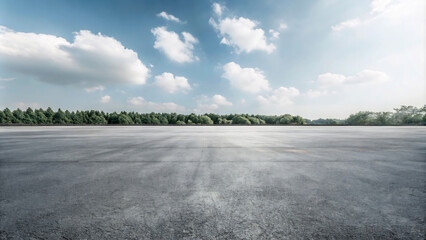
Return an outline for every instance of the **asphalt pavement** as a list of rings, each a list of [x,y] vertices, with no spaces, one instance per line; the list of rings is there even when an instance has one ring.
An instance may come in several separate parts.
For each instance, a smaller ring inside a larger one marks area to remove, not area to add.
[[[426,226],[426,127],[396,127],[226,126],[81,126],[77,127],[0,127],[0,239],[425,239]]]

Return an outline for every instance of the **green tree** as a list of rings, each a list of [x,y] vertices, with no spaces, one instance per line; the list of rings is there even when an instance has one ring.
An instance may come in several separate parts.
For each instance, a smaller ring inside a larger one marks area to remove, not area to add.
[[[108,122],[104,117],[103,115],[98,112],[94,112],[96,113],[91,114],[90,119],[90,124],[108,124]]]
[[[177,117],[177,121],[187,122],[186,121],[186,116],[182,114],[178,114]]]
[[[0,110],[0,124],[6,124],[7,123],[7,119],[5,113],[4,115],[3,111]]]
[[[421,114],[422,109],[419,109],[415,107],[411,106],[404,106],[404,105],[399,108],[396,108],[394,109],[396,112],[393,116],[395,123],[400,124],[412,124],[416,123],[416,120],[418,121],[418,116],[415,120],[414,116],[418,114]]]
[[[12,123],[15,123],[19,124],[23,123],[24,117],[24,113],[19,108],[15,110],[14,109],[13,114],[15,122]]]
[[[210,119],[211,118],[205,115],[201,115],[203,116],[199,116],[201,117],[199,118],[200,124],[211,125],[213,124],[213,121]]]
[[[113,112],[113,113],[109,115],[108,123],[111,124],[119,124],[119,115],[115,112]]]
[[[166,117],[161,115],[158,117],[158,119],[161,125],[167,125],[168,123],[168,121]]]
[[[152,124],[151,122],[151,118],[149,114],[142,114],[140,118],[141,118],[142,125],[143,124]]]
[[[232,117],[232,124],[245,125],[249,125],[251,124],[250,121],[246,118],[242,116],[237,115],[237,117],[236,115],[233,119]]]
[[[131,118],[127,115],[123,113],[121,113],[118,118],[118,124],[126,125],[133,124],[133,122]]]
[[[260,120],[257,118],[250,116],[246,119],[248,119],[252,125],[259,125],[260,124]]]
[[[282,118],[279,118],[278,123],[278,124],[285,125],[291,124],[293,121],[293,117],[291,115],[287,114],[284,115],[280,117]]]
[[[47,118],[44,114],[44,113],[43,109],[39,108],[41,109],[37,109],[34,111],[36,119],[37,124],[47,124]]]
[[[54,114],[52,118],[52,122],[55,124],[66,124],[67,122],[66,116],[64,112],[59,108],[57,112],[55,113]]]
[[[72,123],[71,116],[71,111],[70,113],[67,109],[64,113],[65,114],[65,118],[66,124],[68,124]]]
[[[5,110],[3,112],[5,116],[5,123],[12,124],[12,123],[16,123],[17,121],[15,117],[12,112],[11,112],[9,108],[5,108]]]
[[[213,121],[213,124],[219,124],[219,120],[220,116],[216,114],[212,113],[206,115]]]
[[[388,112],[379,112],[378,114],[377,112],[375,123],[378,125],[386,125],[391,124],[392,118],[392,113]]]
[[[79,111],[77,111],[73,114],[71,114],[71,120],[72,124],[76,124],[79,125],[84,124],[84,119],[83,114]]]
[[[374,113],[367,111],[362,111],[355,114],[351,114],[347,120],[346,119],[346,124],[351,125],[366,125],[370,123],[371,123],[372,115]]]
[[[151,118],[151,124],[156,125],[160,125],[161,123],[159,119],[157,117],[153,116]]]
[[[177,120],[177,115],[176,113],[173,113],[168,115],[169,116],[168,119],[167,118],[169,124],[177,124],[178,118]]]
[[[44,114],[47,118],[47,123],[49,124],[53,123],[53,116],[55,113],[49,106],[44,113]]]
[[[24,116],[23,123],[26,124],[37,124],[37,121],[36,116],[33,110],[32,110],[29,106],[25,112],[24,111]]]
[[[193,113],[191,113],[188,117],[188,121],[191,120],[191,122],[195,124],[199,123],[199,119],[197,115]]]
[[[305,118],[304,120],[301,116],[293,116],[292,118],[292,122],[293,124],[302,125],[306,124]]]

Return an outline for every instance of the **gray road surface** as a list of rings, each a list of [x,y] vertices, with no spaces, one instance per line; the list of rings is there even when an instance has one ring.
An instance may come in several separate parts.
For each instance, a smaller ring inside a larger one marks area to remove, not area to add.
[[[163,127],[0,127],[0,238],[11,239],[399,239],[424,239],[426,211],[426,127],[280,127],[276,126],[248,127],[182,127],[167,126]]]

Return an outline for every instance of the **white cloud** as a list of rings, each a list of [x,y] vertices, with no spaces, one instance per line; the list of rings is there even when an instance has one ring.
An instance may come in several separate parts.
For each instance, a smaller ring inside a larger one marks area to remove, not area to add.
[[[279,39],[280,33],[281,32],[278,32],[272,29],[270,29],[269,32],[271,36],[270,39],[272,40]]]
[[[288,28],[288,25],[284,23],[280,23],[279,28],[279,30],[284,30]]]
[[[232,106],[232,103],[228,101],[227,100],[224,96],[216,94],[217,95],[214,95],[212,99],[214,103],[219,105],[226,106]]]
[[[377,83],[381,83],[385,82],[389,80],[389,78],[387,74],[383,72],[371,70],[364,70],[354,75],[356,76],[349,76],[347,77],[345,82],[351,84],[360,84]]]
[[[385,82],[389,80],[388,74],[378,71],[370,70],[367,69],[360,72],[353,76],[346,76],[339,74],[327,73],[319,75],[317,81],[322,88],[337,86],[349,84],[362,84],[377,83],[381,83]]]
[[[221,17],[223,12],[223,9],[221,5],[217,3],[213,3],[212,6],[214,13],[219,17]]]
[[[54,35],[30,33],[18,32],[2,27],[0,30],[0,62],[3,69],[35,77],[37,80],[60,85],[72,85],[80,87],[90,87],[102,84],[145,84],[146,80],[149,76],[149,70],[139,59],[137,53],[130,49],[126,49],[120,42],[113,38],[99,34],[92,34],[90,31],[84,30],[74,33],[74,42],[69,42],[65,39]]]
[[[260,94],[257,98],[257,101],[262,105],[269,105],[273,104],[278,105],[288,105],[293,103],[292,98],[296,97],[296,96],[300,95],[300,93],[298,89],[294,87],[288,87],[290,88],[282,87],[278,87],[280,88],[276,89],[270,94],[266,96],[261,96]]]
[[[216,104],[200,104],[202,103],[198,104],[196,109],[193,110],[196,112],[203,112],[201,111],[209,112],[213,112],[219,108],[220,107]]]
[[[111,97],[108,95],[106,95],[102,97],[101,98],[100,102],[103,103],[107,103],[111,101]]]
[[[101,86],[94,86],[96,87],[88,88],[83,89],[87,92],[101,91],[105,90],[105,87]]]
[[[0,78],[0,81],[11,81],[15,79],[16,78]]]
[[[309,89],[304,95],[308,96],[310,98],[315,98],[327,95],[330,93],[326,90],[324,90],[322,91]]]
[[[154,84],[159,87],[170,93],[174,93],[180,90],[185,91],[183,92],[188,91],[192,89],[186,78],[181,76],[175,76],[171,73],[165,72],[164,73],[155,77],[155,81]]]
[[[159,17],[161,17],[167,20],[171,21],[180,22],[180,19],[176,17],[171,14],[169,14],[164,11],[161,12],[156,15]]]
[[[422,8],[424,10],[425,5],[423,0],[373,0],[370,5],[370,16],[363,19],[355,18],[350,20],[344,21],[332,27],[332,31],[340,31],[347,28],[354,28],[361,25],[368,25],[372,23],[377,20],[382,19],[387,23],[394,22],[399,23],[403,23],[407,24],[405,20],[401,19],[407,16],[411,17],[416,16],[423,16]]]
[[[271,35],[269,39],[272,40],[274,40],[279,39],[280,35],[280,31],[282,31],[288,28],[287,24],[283,23],[280,23],[280,24],[277,31],[273,29],[270,29],[269,31],[270,35]]]
[[[154,48],[158,49],[164,53],[165,53],[168,58],[179,63],[192,62],[199,59],[193,55],[194,44],[198,43],[198,40],[191,35],[190,33],[186,32],[182,32],[182,34],[184,41],[181,40],[178,34],[172,31],[167,31],[167,27],[158,27],[151,30],[156,38],[154,45]]]
[[[344,75],[338,74],[328,73],[324,73],[326,74],[319,74],[317,82],[323,87],[333,86],[336,85],[340,85],[344,83],[346,78]]]
[[[246,92],[255,93],[265,90],[270,90],[269,83],[264,74],[260,69],[254,68],[243,68],[239,65],[234,62],[230,62],[223,66],[224,72],[222,76],[229,80],[230,84],[234,87],[238,89]]]
[[[234,47],[237,53],[244,52],[249,53],[256,50],[265,51],[269,53],[273,52],[277,47],[271,43],[267,43],[265,33],[261,28],[256,28],[258,23],[247,18],[239,17],[241,18],[230,18],[228,17],[224,19],[219,19],[217,24],[211,17],[209,23],[218,31],[220,36],[222,39],[220,43]]]
[[[361,24],[361,20],[359,18],[355,18],[355,19],[348,20],[340,23],[334,26],[332,26],[332,30],[335,31],[340,31],[347,28],[352,28],[356,27]]]
[[[377,20],[381,19],[388,23],[394,23],[399,24],[403,23],[405,27],[407,23],[410,24],[413,22],[409,21],[407,22],[408,19],[415,19],[415,27],[417,27],[424,22],[418,22],[424,20],[424,9],[426,5],[424,0],[374,0],[371,4],[370,18],[366,18],[365,22],[371,23]]]
[[[172,102],[160,103],[146,101],[143,97],[138,96],[138,97],[131,98],[128,102],[130,104],[134,106],[138,106],[141,107],[146,110],[155,111],[185,111],[185,108],[177,104]]]
[[[386,8],[392,1],[393,0],[373,0],[371,3],[371,10],[370,14],[378,13],[383,12]]]
[[[203,111],[212,112],[218,109],[222,106],[232,106],[232,103],[227,100],[224,96],[217,94],[216,94],[211,98],[210,98],[204,95],[198,100],[197,109],[194,109],[195,112],[201,112]]]

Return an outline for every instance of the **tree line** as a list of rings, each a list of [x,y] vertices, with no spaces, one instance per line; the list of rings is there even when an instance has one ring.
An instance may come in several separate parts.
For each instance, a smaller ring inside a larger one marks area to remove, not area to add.
[[[212,113],[208,113],[199,115],[193,113],[189,114],[165,113],[154,113],[120,112],[106,113],[102,111],[91,110],[89,111],[64,111],[60,109],[53,111],[50,107],[45,110],[28,108],[24,111],[18,109],[11,111],[8,107],[0,111],[0,124],[5,125],[51,125],[55,124],[64,125],[85,125],[89,124],[98,125],[116,124],[123,125],[231,125],[305,125],[303,124],[318,125],[417,125],[426,124],[426,105],[421,108],[417,108],[412,106],[402,106],[399,108],[394,108],[395,112],[372,112],[364,111],[350,115],[348,119],[344,120],[334,119],[321,119],[313,120],[305,119],[300,116],[293,116],[289,114],[279,115],[264,115],[232,114],[220,115]]]
[[[394,112],[378,112],[362,111],[355,114],[350,115],[348,119],[345,120],[345,124],[352,125],[426,125],[426,105],[422,106],[424,107],[418,108],[411,106],[402,106],[399,108],[394,108]]]

